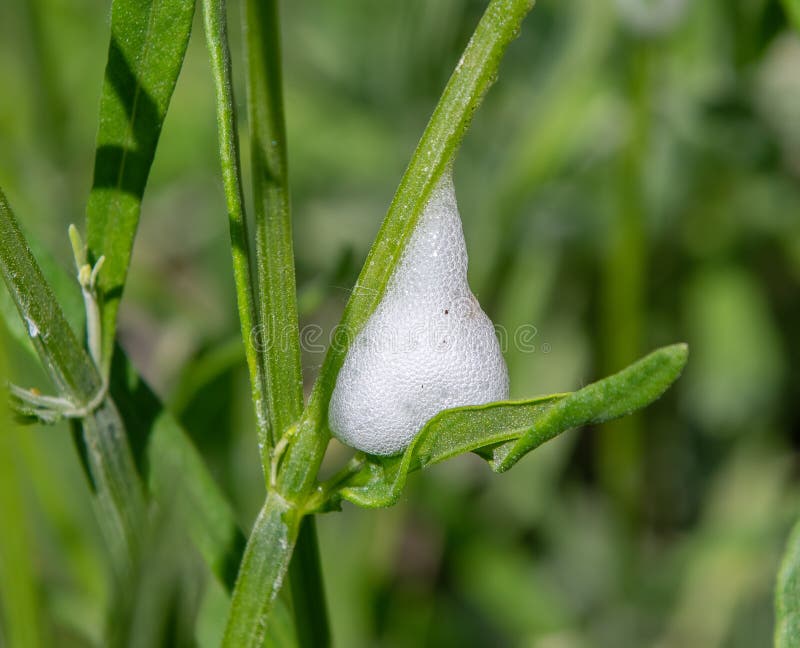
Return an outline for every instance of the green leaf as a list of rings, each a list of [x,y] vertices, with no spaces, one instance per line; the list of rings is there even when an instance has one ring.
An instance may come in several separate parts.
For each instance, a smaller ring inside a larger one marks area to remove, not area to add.
[[[519,439],[505,444],[494,451],[491,462],[494,470],[501,473],[509,468],[530,451],[566,430],[583,425],[601,423],[621,417],[646,406],[661,396],[680,375],[688,359],[688,348],[686,344],[675,344],[655,351],[621,371],[571,394],[554,405],[536,425]]]
[[[775,648],[793,648],[800,644],[800,521],[794,527],[791,533],[778,575],[775,604],[776,623],[774,641]]]
[[[92,402],[104,387],[96,368],[69,326],[51,288],[45,280],[19,228],[2,191],[0,191],[0,271],[44,367],[54,382],[60,395],[66,397],[77,407],[83,407]],[[86,457],[101,513],[98,517],[118,567],[124,572],[136,563],[145,509],[142,488],[125,435],[125,429],[112,400],[106,396],[98,407],[82,419]]]
[[[237,522],[233,509],[213,478],[188,434],[136,372],[119,347],[115,353],[111,376],[111,392],[126,423],[133,447],[146,480],[150,496],[179,515],[189,537],[211,571],[229,593],[232,589],[245,544],[245,538]]]
[[[334,495],[330,506],[340,497],[364,507],[378,507],[394,505],[405,486],[408,473],[470,451],[475,452],[488,460],[493,470],[503,472],[536,447],[570,429],[584,425],[599,423],[623,416],[656,400],[679,376],[688,358],[687,345],[677,344],[657,350],[620,372],[572,393],[551,395],[525,401],[492,403],[484,405],[450,409],[439,413],[426,424],[403,455],[388,458],[358,454],[350,469],[351,474],[340,480],[336,479],[326,490]]]
[[[77,405],[89,403],[101,388],[102,381],[92,362],[70,327],[50,287],[46,281],[23,236],[4,194],[0,191],[0,270],[19,314],[24,323],[29,337],[60,394],[68,397]]]
[[[164,501],[176,496],[186,501],[187,506],[180,508],[189,535],[211,570],[229,592],[233,587],[236,569],[243,553],[244,536],[237,524],[233,510],[214,481],[189,437],[132,368],[121,349],[116,349],[109,388],[125,422],[135,456],[142,458],[146,454],[149,460],[145,466],[141,458],[138,465],[147,471],[150,492],[157,500]],[[74,353],[83,358],[82,362],[91,362],[59,314],[58,305],[69,285],[63,277],[54,283],[60,288],[57,299],[41,276],[37,276],[38,266],[30,254],[8,206],[0,192],[0,266],[6,267],[4,262],[12,250],[21,258],[13,266],[13,275],[21,281],[9,292],[33,304],[43,302],[48,305],[48,339],[57,339],[56,351],[60,353]],[[60,270],[51,258],[43,257],[44,265],[56,273]],[[43,363],[47,367],[59,365],[60,354]],[[44,335],[32,339],[38,345],[43,344]],[[41,353],[47,353],[51,345],[46,343]],[[69,376],[71,364],[67,364],[64,370]],[[12,314],[2,311],[7,321]],[[123,471],[110,477],[122,478]],[[88,466],[90,480],[94,471]]]
[[[104,374],[109,372],[116,331],[116,316],[125,282],[138,222],[142,198],[163,123],[188,43],[194,9],[194,0],[114,0],[112,6],[110,43],[101,99],[93,184],[87,207],[86,227],[90,259],[94,263],[102,254],[107,258],[99,280],[99,287],[104,299],[102,306],[102,351]]]
[[[175,509],[180,516],[190,538],[212,572],[230,593],[232,589],[245,546],[245,538],[236,521],[234,511],[214,481],[198,452],[173,417],[163,410],[154,423],[148,447],[150,492],[157,501],[177,500]]]

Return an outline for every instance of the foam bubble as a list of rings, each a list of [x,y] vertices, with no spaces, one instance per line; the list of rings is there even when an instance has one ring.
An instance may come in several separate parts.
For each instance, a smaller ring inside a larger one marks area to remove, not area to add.
[[[377,308],[353,342],[338,376],[329,409],[329,424],[334,435],[347,445],[374,455],[392,455],[404,450],[427,421],[442,410],[460,406],[481,404],[508,398],[508,373],[491,321],[481,309],[467,282],[467,252],[451,176],[447,173],[433,191]]]

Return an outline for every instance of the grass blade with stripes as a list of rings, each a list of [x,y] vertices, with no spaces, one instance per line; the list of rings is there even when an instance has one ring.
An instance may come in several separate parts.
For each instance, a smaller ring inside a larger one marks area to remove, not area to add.
[[[181,66],[190,34],[195,0],[114,0],[112,4],[110,45],[101,98],[93,183],[87,206],[86,226],[90,260],[93,264],[102,254],[107,258],[98,283],[104,301],[101,306],[103,372],[109,372],[116,333],[116,317],[127,274],[138,223],[142,199],[163,123]]]
[[[0,191],[0,272],[26,326],[43,365],[53,381],[60,396],[67,397],[77,408],[89,404],[103,388],[103,383],[93,363],[73,333],[51,289],[45,280],[18,226],[4,195]],[[127,440],[124,426],[113,403],[107,396],[98,407],[82,419],[83,435],[89,467],[100,513],[98,517],[120,570],[127,570],[136,562],[145,512],[144,493]]]

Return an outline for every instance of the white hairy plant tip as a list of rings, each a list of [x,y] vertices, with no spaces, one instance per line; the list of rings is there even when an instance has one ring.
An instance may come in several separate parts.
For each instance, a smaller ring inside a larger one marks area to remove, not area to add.
[[[336,382],[329,409],[329,424],[334,435],[345,444],[374,455],[392,455],[403,451],[428,420],[444,409],[503,400],[508,397],[508,373],[491,320],[481,309],[467,282],[467,253],[451,175],[446,173],[434,190],[411,236],[380,303],[349,349]]]

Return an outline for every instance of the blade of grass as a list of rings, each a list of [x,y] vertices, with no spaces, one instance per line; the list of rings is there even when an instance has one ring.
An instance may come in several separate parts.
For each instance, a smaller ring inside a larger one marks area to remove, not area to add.
[[[18,226],[4,195],[0,190],[0,270],[44,367],[57,387],[58,392],[79,407],[87,406],[103,389],[103,384],[94,364],[78,341],[66,320],[51,289],[45,280]],[[145,510],[143,491],[125,435],[125,429],[113,403],[107,396],[99,406],[82,419],[83,436],[91,475],[100,512],[99,519],[119,569],[128,570],[136,561]]]
[[[148,447],[150,491],[158,502],[173,498],[177,500],[176,509],[182,520],[192,541],[213,573],[230,593],[233,589],[237,571],[245,546],[245,537],[236,522],[234,512],[209,473],[196,449],[186,441],[185,435],[171,415],[164,411],[155,422]]]
[[[140,212],[142,198],[165,116],[182,63],[191,29],[195,0],[114,0],[112,4],[110,45],[101,98],[93,183],[87,206],[86,227],[90,260],[93,264],[102,254],[107,258],[99,279],[99,288],[103,297],[101,308],[103,373],[108,375],[116,333],[116,317],[129,265]]]
[[[100,390],[102,383],[99,375],[75,336],[31,252],[20,230],[4,194],[0,191],[0,268],[11,296],[26,327],[28,335],[58,391],[78,404],[86,404]]]
[[[600,326],[601,365],[607,373],[625,366],[641,355],[643,332],[647,329],[645,320],[647,287],[647,203],[644,186],[652,118],[650,69],[652,65],[649,44],[643,41],[635,41],[629,45],[633,53],[626,69],[626,83],[631,109],[631,124],[626,144],[620,154],[616,177],[615,208],[607,229],[607,246],[601,262]],[[635,415],[605,425],[599,430],[596,456],[598,476],[622,519],[634,522],[641,513],[645,465],[643,459],[645,447],[643,420]]]
[[[190,539],[212,572],[228,593],[232,590],[238,565],[243,553],[245,538],[236,520],[235,514],[227,499],[217,485],[188,434],[136,372],[119,347],[112,366],[110,390],[127,425],[131,440],[139,459],[150,495],[158,504],[175,506]]]
[[[123,351],[118,348],[115,352],[111,375],[110,392],[124,419],[138,465],[146,472],[149,492],[158,501],[166,501],[176,487],[189,504],[180,510],[190,537],[211,570],[228,592],[232,589],[235,578],[235,571],[241,559],[245,538],[236,521],[234,511],[218,487],[188,435],[131,366]],[[40,265],[49,269],[58,303],[64,303],[67,291],[77,291],[74,279],[70,282],[66,274],[54,260],[46,255],[42,246],[35,246],[41,249]],[[9,327],[19,320],[16,310],[12,313],[3,308],[2,315]],[[34,351],[26,334],[24,348]]]

